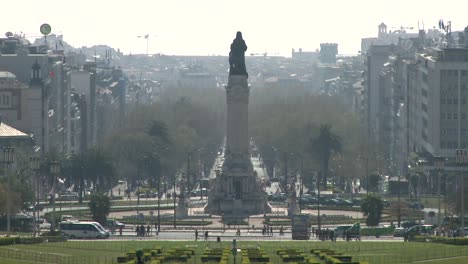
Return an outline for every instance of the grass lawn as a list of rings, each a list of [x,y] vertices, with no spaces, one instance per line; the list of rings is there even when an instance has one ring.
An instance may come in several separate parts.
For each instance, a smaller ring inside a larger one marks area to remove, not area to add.
[[[365,261],[370,264],[377,263],[387,263],[391,264],[404,263],[468,263],[468,247],[426,243],[380,242],[325,242],[283,241],[279,242],[269,241],[238,241],[238,247],[260,247],[266,250],[272,263],[282,263],[274,251],[278,249],[289,248],[297,248],[310,256],[310,249],[333,249],[353,257],[353,261]],[[116,257],[129,251],[141,248],[154,248],[158,246],[165,250],[176,247],[188,247],[195,250],[195,256],[187,263],[196,264],[201,263],[200,256],[205,247],[231,247],[231,242],[218,243],[214,242],[174,241],[72,241],[60,243],[48,243],[29,245],[13,245],[0,247],[0,263],[98,263],[116,263]]]

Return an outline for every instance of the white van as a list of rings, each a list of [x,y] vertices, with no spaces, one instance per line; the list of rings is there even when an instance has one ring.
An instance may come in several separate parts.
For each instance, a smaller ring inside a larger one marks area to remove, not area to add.
[[[104,238],[109,238],[109,232],[104,229],[100,223],[96,222],[90,222],[70,221],[60,222],[60,229],[67,237],[72,238],[97,238],[95,239]]]

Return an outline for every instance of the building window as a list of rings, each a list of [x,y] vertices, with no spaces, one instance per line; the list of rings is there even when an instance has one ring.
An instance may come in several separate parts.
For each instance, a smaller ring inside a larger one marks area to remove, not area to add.
[[[441,141],[441,148],[446,148],[446,142],[445,141]]]
[[[458,103],[458,99],[456,98],[453,99],[453,104],[457,105]]]
[[[440,113],[441,119],[445,119],[446,118],[446,114],[445,113],[441,113],[441,115]]]
[[[461,117],[464,121],[466,118],[466,114],[461,114]]]
[[[456,119],[454,120],[458,119],[458,114],[456,113],[453,114],[453,119]]]
[[[445,104],[446,102],[446,100],[442,98],[440,101],[440,104]]]
[[[466,98],[462,98],[461,101],[462,104],[466,104]]]
[[[447,113],[447,119],[450,120],[452,119],[452,117],[451,113]]]
[[[451,99],[447,99],[447,104],[452,104],[452,100]]]
[[[441,132],[441,134],[445,136],[447,134],[447,130],[446,129],[442,129]]]

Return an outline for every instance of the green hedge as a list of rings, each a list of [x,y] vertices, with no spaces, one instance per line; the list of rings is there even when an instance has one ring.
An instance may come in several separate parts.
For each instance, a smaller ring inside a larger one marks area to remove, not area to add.
[[[1,237],[0,240],[0,246],[7,245],[15,244],[16,240],[16,237]]]
[[[414,238],[410,240],[417,242],[428,242],[445,244],[454,245],[468,245],[468,238],[460,237],[449,237],[431,236],[414,236]]]
[[[42,236],[40,237],[0,237],[0,246],[6,245],[19,244],[34,244],[41,243],[46,241],[51,242],[62,242],[66,241],[66,237],[58,236]]]

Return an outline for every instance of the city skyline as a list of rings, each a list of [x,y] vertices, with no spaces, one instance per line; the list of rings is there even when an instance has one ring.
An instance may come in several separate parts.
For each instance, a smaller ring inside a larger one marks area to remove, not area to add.
[[[142,54],[146,53],[146,44],[150,54],[160,53],[170,55],[228,55],[230,44],[237,30],[242,31],[249,48],[247,54],[251,53],[290,56],[292,48],[313,51],[320,48],[320,43],[329,42],[338,43],[339,54],[357,54],[360,48],[361,38],[377,36],[377,25],[383,22],[393,31],[401,27],[408,28],[409,32],[415,32],[424,25],[426,30],[437,26],[439,19],[452,22],[452,31],[462,30],[468,23],[463,11],[468,7],[468,3],[461,1],[452,1],[444,2],[447,8],[421,1],[406,2],[398,0],[391,3],[362,0],[353,2],[334,0],[316,3],[304,0],[286,1],[221,1],[207,0],[194,2],[181,0],[152,2],[140,0],[134,1],[130,4],[120,4],[119,2],[82,0],[76,5],[53,0],[41,2],[40,7],[24,9],[25,4],[32,7],[36,1],[29,1],[25,3],[9,2],[9,9],[17,12],[5,12],[2,16],[1,34],[10,31],[14,33],[23,32],[29,40],[40,36],[39,27],[42,23],[49,23],[52,27],[52,34],[63,35],[65,41],[75,47],[99,45],[108,45],[125,53]],[[141,36],[149,34],[148,44]]]

